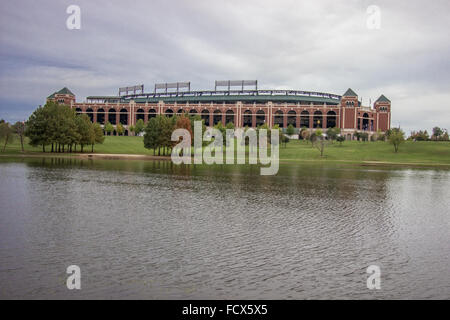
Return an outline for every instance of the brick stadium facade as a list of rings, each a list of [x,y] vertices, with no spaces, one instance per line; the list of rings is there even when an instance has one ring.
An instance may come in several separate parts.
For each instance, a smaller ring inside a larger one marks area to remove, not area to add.
[[[135,124],[138,119],[142,119],[146,123],[148,119],[157,115],[173,116],[175,114],[187,113],[200,115],[208,127],[221,122],[225,124],[232,121],[236,127],[255,127],[266,123],[270,128],[276,124],[283,128],[291,124],[296,128],[306,127],[312,130],[339,127],[347,139],[353,139],[354,131],[364,131],[371,135],[380,130],[384,132],[390,128],[391,108],[391,102],[382,94],[371,107],[362,106],[357,95],[352,89],[348,89],[342,96],[333,94],[290,90],[245,90],[243,85],[241,90],[237,90],[211,91],[184,91],[168,92],[167,86],[165,92],[156,93],[156,85],[154,93],[144,93],[142,85],[142,93],[136,94],[136,90],[131,94],[114,96],[90,96],[86,98],[86,102],[76,102],[75,96],[69,89],[65,88],[51,95],[47,99],[68,105],[75,109],[77,113],[85,113],[95,122],[102,124],[109,122],[114,125],[120,122],[125,128],[128,135],[128,127]]]

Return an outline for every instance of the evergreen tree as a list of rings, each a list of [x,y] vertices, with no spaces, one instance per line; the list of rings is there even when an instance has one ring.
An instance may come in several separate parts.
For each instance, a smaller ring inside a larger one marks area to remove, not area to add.
[[[52,134],[50,130],[49,118],[49,114],[48,110],[50,105],[55,103],[53,102],[48,102],[45,107],[40,107],[34,111],[26,123],[26,127],[25,134],[29,139],[29,144],[33,146],[42,146],[43,153],[45,151],[45,146],[50,143]]]
[[[155,155],[156,151],[157,150],[155,149],[160,147],[159,142],[160,130],[159,121],[158,117],[153,117],[151,118],[150,118],[144,131],[145,131],[144,138],[144,147],[148,149],[153,149]]]

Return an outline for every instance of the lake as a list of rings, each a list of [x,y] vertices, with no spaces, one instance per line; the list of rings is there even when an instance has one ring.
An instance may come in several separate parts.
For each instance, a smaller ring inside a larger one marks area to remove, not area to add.
[[[348,164],[283,163],[276,176],[260,176],[258,166],[177,166],[165,161],[84,160],[65,158],[42,158],[4,159],[0,160],[0,299],[22,298],[41,299],[55,298],[74,299],[436,299],[450,299],[450,170],[355,166]],[[66,285],[68,265],[78,265],[81,270],[81,290],[68,290]],[[366,271],[369,265],[378,265],[381,271],[381,290],[368,290],[366,282],[369,275]]]

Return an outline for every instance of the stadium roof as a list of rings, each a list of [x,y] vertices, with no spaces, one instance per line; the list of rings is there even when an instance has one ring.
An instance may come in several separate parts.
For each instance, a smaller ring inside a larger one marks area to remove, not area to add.
[[[121,97],[119,96],[89,96],[85,98],[90,99],[96,99],[100,100],[107,99],[121,99]]]
[[[250,103],[254,102],[265,103],[271,101],[277,103],[296,103],[300,102],[305,103],[323,104],[336,105],[340,103],[342,96],[329,93],[298,90],[291,90],[269,89],[258,90],[256,86],[257,80],[253,81],[215,81],[215,90],[185,91],[179,91],[179,87],[180,83],[176,83],[176,91],[167,89],[174,87],[175,88],[174,84],[163,84],[164,92],[158,92],[159,85],[157,84],[154,92],[144,92],[140,89],[141,92],[132,92],[132,94],[128,94],[113,96],[89,96],[85,99],[92,101],[97,100],[103,100],[103,102],[116,103],[126,103],[133,100],[137,103],[157,103],[160,101],[167,103],[176,103],[174,102],[184,103],[188,102],[195,103],[201,102],[205,103],[212,102],[216,103],[227,102],[235,103],[239,101]],[[250,83],[255,84],[255,89],[244,89],[245,85]],[[217,90],[224,82],[228,85],[228,90]],[[231,88],[235,83],[239,83],[240,89],[234,89]],[[347,92],[354,93],[350,88]]]
[[[299,102],[308,103],[331,104],[335,105],[340,104],[341,96],[335,94],[316,92],[293,90],[228,90],[224,91],[220,90],[207,91],[198,91],[151,93],[142,93],[118,96],[88,96],[86,100],[102,100],[106,102],[114,103],[119,102],[126,103],[133,100],[137,103],[156,103],[160,101],[168,103],[181,102],[179,103],[188,102],[194,103],[201,102],[213,102],[217,103],[224,102],[236,102],[240,101],[245,102],[282,102],[295,103]]]
[[[213,95],[209,96],[185,96],[163,97],[150,97],[134,98],[133,100],[137,103],[146,103],[144,102],[155,103],[162,101],[167,103],[178,102],[235,102],[239,101],[246,102],[266,102],[270,101],[275,102],[315,102],[331,104],[339,104],[338,100],[329,98],[305,96],[276,95],[275,95]],[[128,101],[126,98],[121,101]]]

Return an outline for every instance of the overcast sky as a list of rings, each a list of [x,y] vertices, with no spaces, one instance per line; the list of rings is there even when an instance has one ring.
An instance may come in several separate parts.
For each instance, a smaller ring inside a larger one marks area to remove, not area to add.
[[[349,86],[358,94],[364,105],[384,94],[392,101],[392,125],[402,127],[407,131],[439,126],[450,129],[450,62],[449,17],[450,1],[358,1],[354,0],[276,1],[211,0],[169,1],[55,1],[16,1],[0,1],[0,117],[10,121],[25,120],[39,104],[44,104],[48,95],[66,86],[75,93],[78,101],[83,101],[87,95],[114,95],[121,86],[144,84],[147,91],[152,91],[155,82],[191,81],[191,89],[214,89],[214,80],[257,79],[261,89],[296,89],[343,94]],[[73,3],[81,8],[81,30],[70,30],[66,27],[67,7]],[[368,29],[367,24],[369,5],[376,5],[380,8],[381,20],[380,29]]]

